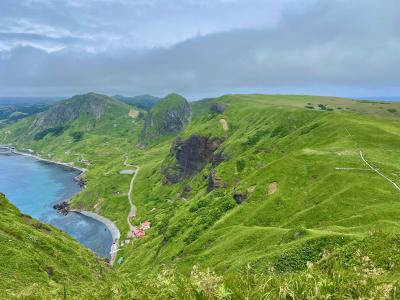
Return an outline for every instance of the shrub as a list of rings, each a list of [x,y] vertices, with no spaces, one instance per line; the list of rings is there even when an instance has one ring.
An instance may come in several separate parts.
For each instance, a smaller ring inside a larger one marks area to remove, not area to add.
[[[51,136],[59,136],[65,131],[67,127],[60,126],[56,126],[58,127],[48,128],[43,130],[35,134],[34,139],[35,141],[43,139],[46,135],[51,134],[53,135]]]
[[[290,133],[290,129],[286,126],[281,125],[277,127],[271,132],[271,137],[284,137]]]
[[[326,237],[317,238],[309,240],[300,245],[294,249],[286,252],[276,259],[274,265],[276,269],[280,272],[290,272],[304,270],[307,266],[307,262],[315,262],[322,258],[322,255],[324,251],[333,249],[335,246],[339,246],[345,244],[347,240],[341,237],[325,236]]]
[[[307,134],[313,130],[319,127],[321,125],[318,123],[313,123],[313,124],[301,130],[300,135],[304,135]]]
[[[393,108],[390,108],[386,110],[389,112],[394,113],[398,112],[397,111],[397,110]]]
[[[284,244],[289,243],[305,236],[307,232],[304,228],[294,228],[296,229],[292,229],[287,232],[281,237],[280,244]]]
[[[262,137],[267,135],[268,134],[268,130],[261,130],[259,131],[258,131],[254,134],[251,136],[247,138],[242,139],[242,144],[249,146],[253,146],[253,145],[257,144]]]
[[[244,160],[240,159],[241,160],[237,160],[236,163],[236,168],[238,172],[242,172],[244,169],[246,165],[246,162]]]
[[[78,132],[74,132],[69,135],[73,138],[74,142],[78,142],[78,141],[82,140],[83,136],[84,136],[84,132],[80,131],[76,131]]]

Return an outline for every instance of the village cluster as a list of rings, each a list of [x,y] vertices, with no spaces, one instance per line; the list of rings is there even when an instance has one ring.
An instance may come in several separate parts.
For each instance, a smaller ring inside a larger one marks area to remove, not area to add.
[[[145,221],[138,226],[133,227],[132,232],[133,236],[137,238],[141,238],[141,237],[145,236],[145,231],[151,227],[151,222],[147,221]]]

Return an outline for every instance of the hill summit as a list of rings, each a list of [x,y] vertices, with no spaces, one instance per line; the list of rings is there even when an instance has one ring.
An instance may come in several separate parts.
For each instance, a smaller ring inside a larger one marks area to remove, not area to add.
[[[88,116],[94,119],[99,120],[110,107],[117,106],[121,106],[121,102],[104,95],[93,93],[87,93],[89,94],[78,95],[57,104],[52,107],[46,112],[38,116],[33,123],[33,126],[38,129],[43,129],[52,127],[61,126],[78,118],[83,115]]]
[[[145,144],[157,139],[163,136],[176,133],[184,129],[191,119],[192,113],[190,105],[186,99],[178,94],[172,93],[159,101],[150,111],[147,116],[143,130],[141,134],[141,141]]]

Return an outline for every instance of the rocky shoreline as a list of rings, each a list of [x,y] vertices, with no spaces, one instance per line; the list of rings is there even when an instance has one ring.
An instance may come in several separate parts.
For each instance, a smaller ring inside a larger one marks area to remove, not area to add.
[[[102,223],[105,225],[112,235],[113,243],[110,250],[110,265],[112,266],[115,260],[119,245],[120,232],[117,226],[111,221],[104,217],[97,214],[93,212],[70,209],[69,204],[69,200],[65,200],[53,206],[54,209],[58,210],[59,213],[66,215],[70,212],[82,214],[86,216]],[[45,162],[59,165],[76,170],[80,171],[81,173],[73,179],[77,182],[81,189],[85,188],[86,182],[83,176],[87,169],[82,168],[75,166],[71,164],[58,161],[54,161],[47,159],[41,157],[33,154],[19,151],[14,147],[9,146],[7,147],[11,153],[28,157]],[[2,147],[5,148],[5,146]]]

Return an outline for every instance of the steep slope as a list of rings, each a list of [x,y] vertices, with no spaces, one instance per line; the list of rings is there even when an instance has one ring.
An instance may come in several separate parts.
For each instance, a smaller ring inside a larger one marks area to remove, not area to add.
[[[174,134],[183,130],[189,122],[191,117],[191,109],[189,104],[185,98],[177,94],[171,94],[160,100],[150,111],[147,116],[143,130],[141,134],[141,138],[140,143],[147,144],[164,136]]]
[[[354,239],[362,238],[370,231],[376,228],[395,233],[400,226],[396,216],[400,211],[398,203],[399,191],[389,182],[368,168],[360,157],[360,149],[369,162],[399,184],[398,168],[400,161],[395,154],[400,143],[398,114],[391,112],[389,108],[399,109],[399,103],[360,102],[329,97],[291,96],[234,95],[193,104],[193,121],[181,135],[182,140],[186,140],[195,135],[225,139],[217,151],[223,152],[226,158],[223,162],[213,166],[212,161],[197,174],[172,185],[166,185],[162,170],[170,151],[175,151],[174,141],[164,141],[147,149],[145,155],[136,154],[136,161],[142,168],[135,185],[137,207],[139,212],[138,221],[149,219],[156,225],[146,237],[124,251],[126,270],[149,268],[153,269],[163,264],[173,264],[187,272],[195,262],[221,271],[235,271],[250,262],[261,271],[271,266],[283,271],[304,269],[308,260],[317,261],[325,250],[334,249]],[[209,193],[208,189],[211,175],[221,183]],[[224,112],[216,112],[211,106],[216,102],[224,104]],[[288,259],[288,266],[282,265],[280,261]],[[298,253],[307,253],[304,257]]]
[[[0,193],[0,299],[68,299],[99,298],[106,297],[109,268],[107,264],[101,261],[92,253],[81,246],[74,240],[65,234],[49,225],[45,225],[21,213],[5,199],[4,195]]]

